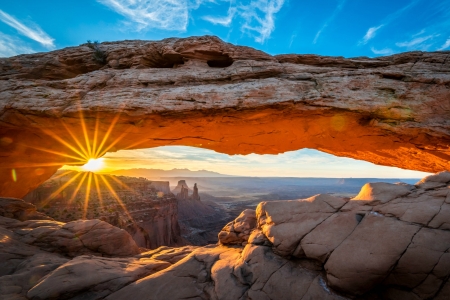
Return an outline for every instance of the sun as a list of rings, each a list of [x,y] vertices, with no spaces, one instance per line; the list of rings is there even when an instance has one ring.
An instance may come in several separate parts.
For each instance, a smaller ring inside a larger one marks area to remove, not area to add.
[[[90,158],[87,163],[81,167],[82,169],[86,171],[93,172],[98,171],[102,169],[104,165],[103,158],[96,158],[98,159]]]

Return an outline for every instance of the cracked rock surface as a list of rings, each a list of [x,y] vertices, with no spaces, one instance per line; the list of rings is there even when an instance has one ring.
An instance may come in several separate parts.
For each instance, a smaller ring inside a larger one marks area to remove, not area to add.
[[[156,41],[128,41],[103,43],[98,46],[105,55],[104,64],[93,60],[93,50],[86,44],[45,53],[39,53],[0,59],[0,192],[3,197],[22,197],[50,177],[61,165],[82,164],[92,156],[96,157],[110,151],[172,145],[195,146],[230,154],[274,154],[304,148],[315,149],[336,155],[356,158],[377,164],[430,172],[450,170],[450,52],[411,52],[376,58],[323,57],[314,55],[283,55],[273,56],[251,48],[228,44],[213,36],[178,38]],[[84,157],[93,144],[94,135],[103,146]],[[73,137],[88,141],[88,146],[76,141]],[[430,187],[441,184],[433,181]]]
[[[150,299],[154,300],[181,299],[376,299],[406,300],[413,299],[450,299],[450,230],[447,223],[450,218],[450,172],[442,172],[423,179],[414,185],[377,183],[366,184],[355,198],[349,200],[329,195],[317,195],[307,199],[261,202],[255,211],[248,209],[221,231],[221,244],[202,247],[189,246],[177,248],[163,247],[142,253],[126,244],[110,247],[89,242],[88,235],[99,230],[96,234],[115,244],[122,231],[110,225],[106,227],[97,220],[71,222],[66,224],[48,220],[30,220],[24,221],[0,216],[0,292],[4,299]],[[77,234],[84,245],[69,244],[64,240],[69,237],[77,243],[72,234]],[[0,207],[5,210],[15,200],[0,198]]]

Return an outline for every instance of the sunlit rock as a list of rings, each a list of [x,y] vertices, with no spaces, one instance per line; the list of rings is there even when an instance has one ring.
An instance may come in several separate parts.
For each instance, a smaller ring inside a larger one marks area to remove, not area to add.
[[[223,229],[219,232],[218,237],[220,243],[225,245],[230,244],[234,244],[243,245],[247,244],[249,238],[252,231],[256,226],[256,219],[255,210],[250,209],[246,209],[234,220],[226,225]]]
[[[272,56],[254,49],[225,43],[216,37],[206,36],[156,41],[129,41],[104,43],[99,46],[106,55],[102,65],[92,59],[92,50],[86,44],[54,51],[0,59],[0,157],[0,196],[22,197],[47,179],[63,164],[81,165],[110,151],[172,145],[182,145],[205,148],[228,154],[274,154],[305,148],[315,149],[336,155],[359,159],[383,165],[430,172],[450,170],[450,129],[448,123],[449,101],[450,63],[445,52],[411,52],[376,58],[358,58],[324,57],[313,55],[284,55]]]

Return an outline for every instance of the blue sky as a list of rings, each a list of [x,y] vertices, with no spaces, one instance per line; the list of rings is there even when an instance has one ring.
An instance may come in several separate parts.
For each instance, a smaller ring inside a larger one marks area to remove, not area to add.
[[[180,37],[209,34],[218,36],[224,40],[235,44],[251,46],[272,54],[289,53],[309,53],[350,57],[359,56],[377,56],[413,50],[423,50],[430,51],[450,49],[450,0],[386,0],[372,1],[350,0],[161,0],[86,0],[66,1],[44,0],[35,1],[25,0],[3,1],[0,5],[0,56],[9,56],[21,53],[50,50],[84,43],[88,40],[108,41],[128,39],[139,39],[154,40],[175,36]]]
[[[32,1],[28,0],[16,0],[0,2],[0,58],[25,53],[47,51],[82,44],[88,40],[109,41],[129,39],[157,40],[169,37],[184,37],[194,35],[216,35],[228,42],[260,49],[271,54],[292,53],[308,53],[349,57],[364,56],[372,57],[414,50],[433,51],[450,49],[450,0],[386,0],[372,1],[350,0],[161,0],[67,0],[63,1],[47,0]],[[333,158],[337,162],[341,162],[341,169],[354,176],[372,169],[344,159],[340,159],[312,150],[298,151],[299,155]],[[286,160],[280,154],[279,169],[271,157],[270,171],[281,173],[286,172],[284,164]],[[179,148],[165,148],[177,155],[184,152]],[[250,165],[243,167],[242,172],[249,172]],[[424,174],[408,172],[407,177]],[[379,171],[389,178],[389,171]],[[315,168],[310,163],[310,171]],[[260,159],[254,166],[261,163]],[[353,171],[348,168],[353,165]]]

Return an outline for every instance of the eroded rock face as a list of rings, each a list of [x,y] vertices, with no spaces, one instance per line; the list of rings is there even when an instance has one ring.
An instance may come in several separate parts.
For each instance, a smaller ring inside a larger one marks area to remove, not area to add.
[[[128,256],[137,254],[140,252],[138,247],[132,238],[126,231],[99,220],[81,220],[65,223],[52,220],[29,220],[21,222],[10,218],[0,217],[0,224],[4,229],[8,231],[8,236],[12,235],[22,243],[37,247],[41,250],[54,253],[60,253],[69,257],[74,257],[80,255],[87,254],[103,256]],[[0,198],[0,203],[5,203],[9,204],[14,201],[20,204],[24,200],[8,198],[10,199]]]
[[[224,245],[246,245],[251,233],[254,229],[256,225],[256,215],[255,210],[250,209],[246,209],[234,220],[226,225],[221,231],[218,235],[219,242]]]
[[[286,257],[308,258],[322,263],[326,275],[328,286],[347,295],[369,297],[375,287],[383,291],[381,296],[396,299],[429,299],[444,291],[440,289],[448,279],[450,272],[446,259],[450,246],[448,223],[444,221],[443,214],[448,216],[450,172],[443,172],[423,179],[414,186],[382,183],[366,184],[354,199],[347,201],[326,195],[320,195],[305,200],[293,201],[274,201],[262,203],[258,206],[257,213],[259,227],[267,238],[273,243],[274,252]],[[427,183],[434,183],[432,187]]]
[[[34,205],[25,201],[21,199],[11,198],[0,198],[0,216],[16,219],[21,221],[30,220],[53,220],[52,218],[45,215],[37,211]]]
[[[50,177],[62,164],[82,164],[90,157],[96,157],[110,151],[170,145],[181,145],[201,147],[229,154],[273,154],[307,147],[338,155],[360,159],[383,165],[433,172],[450,169],[450,134],[448,119],[450,111],[450,61],[448,52],[413,52],[372,59],[366,58],[349,59],[308,55],[287,55],[271,56],[255,49],[227,44],[213,36],[155,41],[131,41],[103,43],[99,46],[106,56],[105,63],[98,63],[92,58],[93,50],[86,45],[49,52],[0,59],[0,153],[1,159],[0,196],[21,197]],[[93,149],[94,131],[101,142]],[[75,140],[87,140],[88,146]]]

